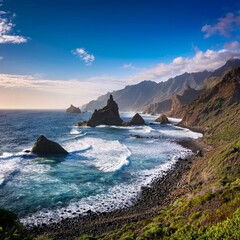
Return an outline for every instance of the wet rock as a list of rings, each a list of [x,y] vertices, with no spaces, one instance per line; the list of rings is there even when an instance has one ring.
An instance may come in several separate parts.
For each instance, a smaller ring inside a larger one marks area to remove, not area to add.
[[[69,153],[61,146],[57,143],[53,141],[47,139],[45,136],[41,135],[37,140],[34,145],[31,151],[32,152],[41,155],[65,155]]]
[[[136,113],[133,117],[130,122],[130,125],[145,125],[145,121],[144,120],[140,115],[141,114]]]
[[[81,127],[86,126],[87,126],[87,121],[81,121],[83,122],[78,122],[76,125]]]
[[[31,150],[24,150],[25,153],[31,153]]]
[[[122,125],[122,120],[120,117],[117,103],[113,100],[113,96],[111,94],[107,102],[107,104],[104,108],[97,110],[95,110],[91,118],[87,123],[87,126],[94,127],[100,125],[116,125],[118,126]]]
[[[157,122],[158,122],[162,124],[169,124],[170,122],[165,114],[163,114],[154,121]]]

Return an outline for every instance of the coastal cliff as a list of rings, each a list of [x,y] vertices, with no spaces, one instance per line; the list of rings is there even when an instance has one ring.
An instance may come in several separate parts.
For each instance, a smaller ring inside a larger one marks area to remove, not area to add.
[[[228,239],[238,239],[240,235],[240,193],[239,189],[240,177],[240,129],[239,125],[240,119],[240,67],[229,72],[212,87],[208,88],[191,103],[181,108],[185,116],[179,125],[204,132],[203,138],[194,142],[184,141],[179,142],[183,146],[192,150],[194,154],[188,158],[180,158],[174,167],[160,178],[155,180],[150,187],[144,187],[138,200],[134,206],[112,212],[94,213],[90,211],[88,215],[83,217],[68,218],[60,222],[33,228],[30,233],[33,237],[45,235],[47,239],[102,239],[106,240],[115,239]]]
[[[237,239],[240,235],[239,227],[240,221],[240,194],[239,190],[240,154],[240,100],[240,68],[228,72],[218,84],[202,93],[195,101],[185,107],[185,114],[180,125],[201,130],[205,133],[202,140],[198,140],[194,143],[200,151],[197,151],[195,156],[188,160],[189,167],[188,170],[178,173],[175,169],[175,174],[179,174],[179,178],[167,196],[161,194],[159,189],[156,194],[159,194],[159,202],[155,204],[154,208],[155,214],[149,210],[145,215],[144,221],[131,222],[123,227],[99,236],[90,236],[94,239],[194,239]],[[169,184],[167,177],[162,180],[165,184]],[[124,219],[129,219],[127,213]],[[146,217],[151,215],[155,218]],[[130,219],[134,219],[133,215]],[[81,237],[78,239],[85,239]],[[162,186],[160,181],[159,185]]]

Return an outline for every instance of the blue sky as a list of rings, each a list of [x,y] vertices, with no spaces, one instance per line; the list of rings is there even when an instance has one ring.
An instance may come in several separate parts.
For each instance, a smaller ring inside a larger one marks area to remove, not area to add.
[[[136,83],[145,79],[150,79],[156,81],[163,81],[171,77],[186,71],[194,72],[206,69],[211,70],[221,65],[228,57],[239,57],[240,1],[223,0],[219,1],[191,0],[170,0],[166,1],[156,0],[67,0],[1,0],[0,15],[0,92],[1,96],[12,96],[13,91],[18,98],[28,95],[25,102],[16,104],[16,108],[31,108],[35,106],[42,108],[49,107],[37,103],[42,95],[52,103],[51,108],[57,108],[64,107],[72,102],[80,105],[108,91],[120,88],[128,84]],[[10,105],[5,104],[10,100],[5,97],[5,102],[0,107],[15,108],[14,102]],[[66,101],[54,102],[53,95],[61,97],[65,96]],[[14,81],[17,77],[19,85],[22,81],[22,86],[18,86]],[[56,87],[56,91],[52,92],[51,87]],[[77,86],[81,89],[76,91]]]

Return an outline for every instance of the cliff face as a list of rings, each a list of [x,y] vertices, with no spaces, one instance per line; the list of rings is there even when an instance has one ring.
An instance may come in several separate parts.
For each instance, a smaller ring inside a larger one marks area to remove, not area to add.
[[[182,117],[184,113],[182,110],[182,107],[188,104],[189,104],[195,100],[203,91],[204,90],[196,90],[188,86],[184,91],[182,95],[175,95],[172,100],[171,111],[170,115],[177,117]]]
[[[239,115],[240,89],[240,68],[231,71],[225,75],[219,83],[212,88],[207,90],[202,94],[194,101],[190,104],[184,109],[185,114],[182,120],[181,125],[185,126],[190,127],[200,128],[206,131],[210,128],[214,128],[215,124],[220,121],[226,118],[229,115],[226,115],[226,110],[230,111],[232,108],[236,108],[236,112],[232,117],[233,119],[238,112]]]
[[[172,101],[171,99],[167,99],[167,100],[160,102],[151,104],[147,107],[144,109],[143,113],[150,114],[157,114],[169,111],[170,110],[172,105]]]

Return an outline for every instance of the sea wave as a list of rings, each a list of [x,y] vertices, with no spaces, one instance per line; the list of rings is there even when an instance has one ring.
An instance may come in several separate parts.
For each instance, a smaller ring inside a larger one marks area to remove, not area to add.
[[[85,156],[90,159],[89,163],[88,161],[89,165],[93,166],[104,172],[111,172],[116,171],[129,164],[129,160],[128,159],[131,154],[129,150],[126,145],[120,143],[119,141],[115,140],[113,141],[105,140],[97,138],[86,138],[85,140],[88,144],[92,146],[91,150],[83,154]]]
[[[121,209],[132,206],[138,199],[140,193],[143,186],[150,186],[153,180],[162,176],[175,164],[179,157],[183,158],[190,154],[189,150],[184,151],[179,151],[177,155],[172,156],[170,160],[165,163],[161,164],[157,168],[142,171],[140,170],[132,174],[132,178],[136,180],[129,185],[121,184],[117,185],[109,189],[109,191],[105,194],[99,194],[92,196],[87,197],[75,202],[70,203],[67,207],[58,208],[53,210],[49,209],[44,209],[34,214],[28,216],[19,220],[29,227],[36,225],[47,224],[51,223],[58,222],[63,219],[76,217],[77,216],[83,216],[88,214],[91,212],[96,213],[100,213],[112,211],[117,209]]]

